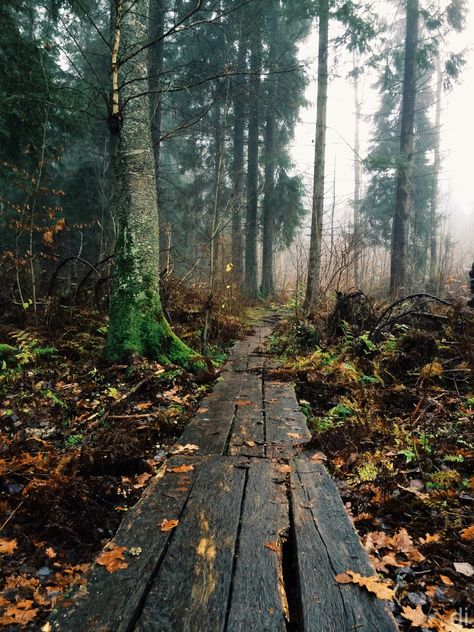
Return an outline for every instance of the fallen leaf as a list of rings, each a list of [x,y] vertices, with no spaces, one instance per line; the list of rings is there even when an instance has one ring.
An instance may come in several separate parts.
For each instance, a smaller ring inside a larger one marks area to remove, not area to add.
[[[376,576],[365,577],[353,571],[349,570],[343,573],[338,574],[335,579],[339,583],[344,584],[353,583],[366,588],[370,592],[376,595],[377,598],[385,600],[389,600],[393,598],[394,592],[390,587],[389,582],[383,582]]]
[[[444,575],[440,575],[440,578],[443,584],[450,586],[454,585],[453,581],[448,577]]]
[[[362,512],[354,517],[353,520],[355,522],[370,520],[374,519],[373,518],[372,514],[366,512]]]
[[[474,575],[474,568],[471,564],[467,563],[456,563],[455,561],[454,566],[455,570],[460,573],[466,576],[470,577]]]
[[[37,608],[32,608],[33,602],[29,600],[23,600],[5,609],[4,616],[0,618],[0,625],[18,624],[23,626],[31,622],[37,616],[38,610]]]
[[[53,559],[57,556],[57,554],[52,547],[48,547],[45,551],[46,554],[48,558]]]
[[[278,470],[283,474],[291,473],[293,470],[293,469],[290,465],[286,464],[282,464],[278,466]]]
[[[277,553],[279,553],[281,548],[278,542],[267,542],[263,545],[267,548]]]
[[[474,539],[474,525],[470,525],[472,526],[466,528],[462,531],[461,532],[461,539],[465,541],[473,541]]]
[[[17,540],[13,539],[14,540],[3,539],[5,538],[0,538],[0,554],[3,554],[10,555],[14,552],[17,547]]]
[[[138,489],[142,488],[146,485],[147,481],[153,476],[148,472],[143,472],[143,473],[138,476],[137,475],[136,482],[133,486],[134,489]]]
[[[140,410],[146,410],[150,408],[153,404],[152,402],[144,402],[136,404],[136,408]]]
[[[235,405],[238,406],[247,406],[255,404],[255,402],[248,400],[242,400],[238,399],[235,401]]]
[[[191,471],[194,469],[194,465],[188,465],[184,464],[180,466],[171,467],[167,468],[167,471],[171,473],[183,473]]]
[[[103,551],[96,560],[97,564],[104,566],[109,573],[113,573],[120,569],[125,569],[128,565],[124,560],[124,552],[127,550],[126,547],[121,546],[109,545],[107,550]]]
[[[142,548],[140,547],[133,547],[129,549],[128,553],[133,556],[135,556],[135,557],[140,555],[142,551]]]
[[[205,407],[200,407],[197,411],[197,413],[203,414],[209,412],[209,408]]]
[[[435,624],[431,621],[428,618],[423,611],[421,605],[419,605],[414,609],[409,606],[404,606],[401,613],[402,617],[409,621],[410,621],[412,627],[434,628]]]
[[[294,433],[291,432],[287,433],[287,435],[289,438],[297,439],[301,439],[305,436],[303,435],[298,433]]]
[[[199,446],[192,444],[186,444],[184,445],[176,444],[170,451],[171,454],[178,454],[191,453],[196,451],[199,450]]]
[[[257,444],[253,441],[251,440],[247,440],[243,442],[245,443],[244,444],[249,447],[255,447],[256,445]]]
[[[438,534],[432,534],[426,533],[425,538],[419,538],[419,542],[422,544],[426,545],[427,544],[439,542],[441,539],[441,534],[437,533]]]
[[[159,524],[161,532],[166,532],[170,531],[175,528],[178,524],[180,520],[174,519],[165,519]]]
[[[314,463],[324,463],[327,459],[323,452],[319,451],[317,451],[311,456],[310,460]]]
[[[41,632],[52,632],[52,630],[51,623],[48,622],[44,624],[41,629]]]

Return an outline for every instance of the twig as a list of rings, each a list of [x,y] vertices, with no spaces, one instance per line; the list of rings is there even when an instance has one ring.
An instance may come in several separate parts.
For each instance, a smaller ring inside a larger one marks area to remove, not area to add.
[[[21,501],[17,507],[10,513],[10,515],[0,528],[0,533],[8,523],[19,508],[23,505],[24,501]]]

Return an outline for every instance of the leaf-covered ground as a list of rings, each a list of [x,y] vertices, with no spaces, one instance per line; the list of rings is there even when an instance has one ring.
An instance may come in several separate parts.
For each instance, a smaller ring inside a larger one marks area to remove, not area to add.
[[[299,400],[313,432],[311,447],[322,451],[328,467],[337,481],[342,498],[378,573],[390,581],[394,592],[392,605],[401,629],[434,629],[452,632],[473,627],[474,525],[474,391],[473,387],[474,349],[474,312],[467,309],[434,304],[428,301],[423,307],[398,312],[399,317],[373,314],[371,318],[354,326],[341,319],[336,309],[331,318],[316,325],[294,318],[281,325],[274,338],[274,346],[287,360],[279,375],[296,381]]]
[[[135,504],[152,476],[158,471],[170,447],[196,409],[202,397],[218,374],[210,372],[199,379],[175,366],[165,366],[149,361],[138,361],[129,365],[107,366],[100,360],[106,333],[106,319],[75,308],[64,321],[47,328],[6,326],[1,328],[0,422],[0,625],[11,630],[41,630],[49,611],[73,583],[84,582],[83,575],[98,552],[116,531],[126,511]],[[225,358],[222,346],[245,331],[238,319],[221,314],[211,321],[214,337],[220,344],[212,349],[216,365]],[[186,308],[174,322],[177,332],[187,340],[198,344],[199,316],[202,310],[188,301]]]

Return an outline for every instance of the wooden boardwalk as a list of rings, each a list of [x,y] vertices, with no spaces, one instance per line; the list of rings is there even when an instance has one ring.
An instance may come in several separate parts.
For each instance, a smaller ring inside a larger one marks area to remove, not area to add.
[[[356,585],[338,585],[334,576],[349,569],[367,575],[375,574],[343,507],[335,485],[322,465],[314,462],[300,447],[310,436],[291,385],[269,379],[266,366],[273,361],[263,350],[272,324],[264,321],[254,335],[234,345],[222,377],[182,436],[166,466],[166,471],[152,482],[137,505],[127,515],[112,544],[125,547],[124,557],[128,566],[111,574],[97,564],[69,605],[52,616],[52,628],[64,632],[290,632],[394,632],[398,629],[385,602],[379,601]],[[163,531],[169,520],[179,521],[176,527]]]

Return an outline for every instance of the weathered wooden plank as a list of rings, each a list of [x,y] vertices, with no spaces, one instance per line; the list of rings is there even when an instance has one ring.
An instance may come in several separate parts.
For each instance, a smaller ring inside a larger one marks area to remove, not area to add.
[[[281,547],[282,535],[288,530],[288,505],[285,486],[281,484],[283,478],[271,462],[266,460],[253,460],[249,470],[241,523],[240,537],[227,627],[225,632],[237,632],[262,631],[282,632],[286,631],[285,618],[286,607],[283,580]]]
[[[104,566],[95,565],[87,577],[87,584],[80,588],[70,607],[61,608],[52,615],[51,622],[53,629],[65,632],[122,632],[130,630],[130,624],[138,614],[149,584],[162,559],[173,532],[162,532],[158,526],[164,519],[179,519],[193,485],[203,459],[188,457],[185,461],[187,465],[193,465],[193,469],[184,473],[167,472],[161,477],[157,478],[148,486],[139,502],[129,511],[111,543],[116,546],[124,546],[129,550],[133,548],[142,550],[136,557],[125,553],[125,561],[129,566],[112,574],[107,572]],[[168,468],[184,463],[183,459],[173,458],[168,462]]]
[[[294,446],[306,442],[311,436],[306,423],[306,418],[299,408],[293,385],[284,382],[272,381],[265,381],[265,397],[264,401],[266,424],[267,455],[275,457],[292,454]]]
[[[312,462],[304,456],[295,460],[295,471],[291,475],[291,501],[294,523],[303,625],[305,632],[354,632],[396,632],[398,628],[386,603],[377,599],[362,588],[355,585],[340,585],[334,580],[337,574],[350,569],[364,575],[371,575],[375,573],[342,504],[335,484],[323,466]]]
[[[265,445],[264,447],[265,435],[262,395],[262,382],[259,376],[252,374],[245,374],[242,379],[240,392],[236,402],[236,411],[231,434],[229,441],[228,453],[232,455],[239,454],[249,456],[264,456]]]
[[[212,393],[202,400],[200,408],[181,436],[180,443],[191,443],[199,446],[199,454],[203,455],[210,454],[222,454],[227,443],[235,412],[235,401],[239,396],[243,375],[237,375],[227,370],[222,376],[222,380],[217,382]]]
[[[154,580],[140,617],[135,628],[136,632],[200,632],[207,631],[218,632],[224,630],[242,502],[246,477],[246,469],[235,467],[237,461],[231,457],[221,457],[211,456],[203,463],[179,525],[166,555]]]

